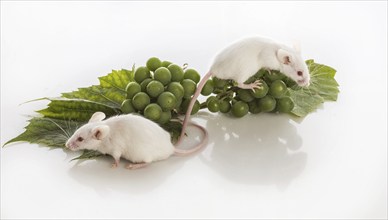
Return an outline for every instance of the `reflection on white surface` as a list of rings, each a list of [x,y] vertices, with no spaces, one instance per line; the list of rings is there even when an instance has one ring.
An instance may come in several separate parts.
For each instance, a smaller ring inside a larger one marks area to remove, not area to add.
[[[307,162],[307,154],[299,149],[302,145],[302,140],[298,133],[296,128],[291,122],[288,115],[276,115],[270,114],[252,115],[239,119],[222,116],[222,114],[216,115],[203,116],[206,112],[202,114],[202,118],[206,119],[206,125],[210,132],[212,149],[209,155],[199,157],[203,162],[218,173],[231,181],[247,184],[262,185],[275,185],[279,188],[282,189],[288,186],[290,182],[302,172]]]
[[[182,168],[182,164],[186,160],[177,158],[171,158],[165,161],[154,163],[144,168],[136,170],[128,170],[124,168],[123,164],[126,161],[122,161],[120,166],[115,169],[110,168],[113,159],[109,157],[103,157],[92,161],[80,161],[69,169],[68,173],[70,177],[86,187],[91,188],[98,194],[104,197],[108,195],[113,191],[126,195],[150,193],[161,185],[172,175],[178,170]]]

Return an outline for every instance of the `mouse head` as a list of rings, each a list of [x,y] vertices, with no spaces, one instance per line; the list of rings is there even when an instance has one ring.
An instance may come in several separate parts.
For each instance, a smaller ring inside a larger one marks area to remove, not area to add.
[[[101,112],[95,112],[92,116],[88,123],[79,128],[68,140],[66,143],[66,147],[74,151],[86,149],[91,150],[97,150],[101,145],[103,141],[107,136],[109,134],[110,130],[109,126],[106,125],[101,121],[105,118],[105,114]]]
[[[306,64],[303,60],[298,50],[293,50],[279,49],[277,52],[277,57],[280,63],[281,68],[280,71],[293,80],[300,86],[305,87],[309,86],[310,82],[310,74]]]

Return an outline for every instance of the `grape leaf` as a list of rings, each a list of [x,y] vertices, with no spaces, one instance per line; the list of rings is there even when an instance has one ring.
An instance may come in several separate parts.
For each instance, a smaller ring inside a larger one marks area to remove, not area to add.
[[[122,92],[122,93],[126,93],[125,89],[129,81],[133,81],[134,76],[134,72],[124,69],[117,71],[112,69],[112,73],[102,77],[99,77],[100,85],[101,87],[106,88],[114,88]]]
[[[72,159],[72,161],[75,160],[88,159],[92,159],[105,155],[97,151],[91,150],[84,150],[81,155]]]
[[[57,119],[68,120],[72,120],[84,122],[89,120],[92,115],[97,111],[102,111],[108,116],[116,115],[120,112],[115,109],[100,103],[83,99],[48,99],[51,101],[48,105],[48,108],[42,110],[36,111],[41,114],[45,117]]]
[[[100,103],[110,107],[113,108],[119,109],[121,105],[121,103],[125,97],[126,94],[123,94],[121,91],[116,93],[117,89],[109,88],[104,88],[100,86],[92,86],[90,87],[84,88],[80,88],[76,91],[71,92],[67,93],[62,93],[62,97],[72,99],[80,99],[92,101]]]
[[[10,140],[3,145],[6,145],[14,142],[25,141],[31,143],[41,144],[50,147],[59,147],[63,148],[68,138],[75,132],[78,127],[82,126],[82,122],[68,120],[54,119],[46,117],[35,117],[29,120],[29,124],[25,128],[26,130],[18,136]]]
[[[295,85],[288,89],[290,93],[290,96],[293,101],[295,106],[291,113],[302,118],[311,112],[315,111],[319,105],[325,101],[336,101],[338,97],[339,89],[338,90],[339,85],[334,78],[335,76],[336,70],[328,66],[316,63],[312,60],[307,60],[306,62],[310,72],[310,86],[306,88],[299,87]]]

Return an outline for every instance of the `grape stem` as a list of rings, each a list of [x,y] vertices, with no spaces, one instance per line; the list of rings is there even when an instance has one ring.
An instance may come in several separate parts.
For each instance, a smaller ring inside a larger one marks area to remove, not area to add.
[[[238,87],[234,87],[234,86],[228,89],[224,92],[217,94],[217,98],[222,101],[223,100],[227,98],[232,98],[234,94],[238,89]]]
[[[184,63],[182,67],[183,70],[186,70],[188,66],[188,63]]]

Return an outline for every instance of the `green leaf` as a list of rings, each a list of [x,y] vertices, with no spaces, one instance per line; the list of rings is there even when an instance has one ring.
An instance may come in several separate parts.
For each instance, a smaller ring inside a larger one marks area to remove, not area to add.
[[[339,85],[334,78],[336,73],[336,70],[328,66],[316,63],[312,60],[307,60],[306,62],[309,69],[311,78],[310,81],[310,86],[307,88],[302,88],[295,85],[289,88],[290,96],[293,101],[295,106],[291,113],[300,117],[304,117],[311,112],[315,111],[319,105],[325,101],[337,101],[339,91],[338,87]]]
[[[46,117],[56,119],[68,120],[81,121],[88,121],[93,114],[97,111],[102,111],[108,116],[117,115],[118,111],[110,107],[100,103],[92,101],[81,99],[48,99],[52,101],[48,104],[48,108],[42,110],[36,111]]]
[[[41,144],[51,147],[64,147],[67,140],[76,130],[86,122],[79,122],[75,121],[54,119],[45,117],[35,117],[28,121],[31,122],[24,128],[26,129],[23,133],[16,137],[10,140],[3,145],[21,141],[25,141],[30,143],[34,143]]]
[[[339,91],[338,87],[339,85],[334,78],[335,76],[336,70],[328,66],[323,65],[312,62],[308,65],[310,72],[311,78],[310,83],[311,81],[311,84],[308,89],[313,93],[316,93],[323,97],[325,101],[336,101],[338,96]]]
[[[93,159],[98,157],[103,156],[103,154],[97,151],[89,150],[84,150],[81,155],[77,157],[72,159],[73,162],[73,160],[88,159]]]
[[[125,89],[129,81],[133,81],[134,74],[133,71],[122,69],[123,70],[115,71],[117,70],[112,70],[112,73],[108,74],[107,76],[99,77],[101,87],[106,88],[114,88],[124,93],[126,92]]]
[[[71,99],[80,99],[92,101],[97,102],[103,104],[112,108],[120,109],[121,104],[124,99],[125,99],[126,95],[126,94],[121,91],[117,91],[117,89],[113,88],[103,88],[100,86],[93,86],[85,88],[80,88],[76,91],[68,93],[62,93],[62,97],[68,98]]]
[[[310,94],[304,90],[294,90],[289,88],[290,96],[290,97],[294,103],[294,109],[290,112],[293,114],[300,117],[304,117],[305,116],[311,112],[315,111],[319,105],[320,104],[324,102],[323,98],[317,94]]]

